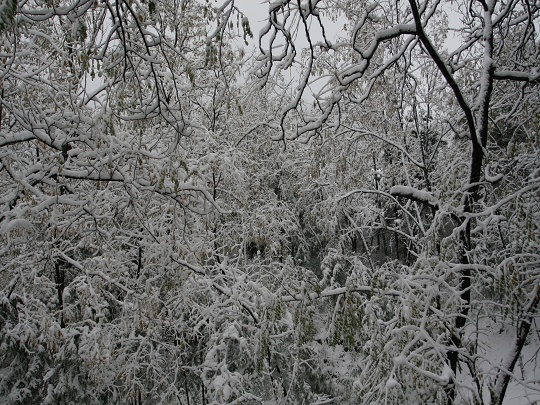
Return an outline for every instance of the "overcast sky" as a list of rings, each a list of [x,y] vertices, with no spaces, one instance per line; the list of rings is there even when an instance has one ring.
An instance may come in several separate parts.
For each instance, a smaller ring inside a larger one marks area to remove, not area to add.
[[[268,16],[269,1],[257,0],[235,0],[235,5],[248,17],[254,37],[249,43],[257,44],[259,33],[261,29],[265,24]],[[343,35],[343,26],[346,21],[344,18],[334,22],[329,20],[324,21],[326,30],[330,40],[335,40],[339,35]],[[459,14],[447,7],[447,11],[449,18],[449,25],[455,29],[459,28],[460,24]],[[449,32],[446,45],[450,51],[456,49],[459,43],[456,32]],[[304,37],[298,38],[307,45]],[[315,24],[311,30],[316,30]]]

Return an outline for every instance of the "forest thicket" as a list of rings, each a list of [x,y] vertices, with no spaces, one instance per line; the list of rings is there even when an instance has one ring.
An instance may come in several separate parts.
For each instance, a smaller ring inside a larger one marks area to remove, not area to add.
[[[0,0],[0,402],[4,404],[515,404],[540,401],[539,333],[540,275],[540,3],[536,0],[280,0],[248,2],[236,0]]]

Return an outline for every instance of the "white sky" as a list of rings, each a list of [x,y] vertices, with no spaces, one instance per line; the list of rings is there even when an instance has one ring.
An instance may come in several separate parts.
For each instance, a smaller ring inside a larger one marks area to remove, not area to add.
[[[250,51],[258,46],[259,33],[266,23],[268,17],[269,1],[259,0],[235,0],[234,5],[243,12],[248,18],[254,38],[248,39]],[[343,32],[343,26],[347,21],[345,17],[339,18],[335,21],[322,17],[327,37],[330,41],[336,42],[338,36],[349,35]],[[326,82],[326,78],[310,83],[303,96],[304,101],[312,102],[314,96],[309,92],[317,93],[321,90]],[[448,51],[453,51],[460,45],[459,34],[454,31],[449,31],[445,44]],[[302,28],[295,39],[298,55],[301,51],[300,48],[308,48],[308,43]],[[315,19],[311,19],[313,20],[310,32],[313,42],[322,41],[322,34]],[[458,13],[448,8],[447,10],[450,26],[457,29],[461,25]],[[288,70],[288,72],[282,72],[295,83],[299,77],[299,66]],[[263,41],[263,47],[267,48],[268,44],[267,41]],[[259,50],[254,50],[255,55]],[[280,44],[279,39],[275,43]]]
[[[258,43],[258,35],[261,28],[265,25],[268,14],[269,0],[235,0],[235,4],[249,19],[251,29],[255,37],[250,41],[250,45]],[[335,22],[329,21],[324,21],[326,30],[330,40],[335,40],[338,35],[343,33],[342,28],[346,20],[344,19],[339,19]],[[461,24],[459,15],[456,11],[452,10],[448,7],[446,11],[448,14],[450,26],[455,29],[459,28]],[[449,31],[446,45],[449,51],[456,49],[459,43],[458,34],[455,32]],[[300,39],[307,45],[304,38]]]

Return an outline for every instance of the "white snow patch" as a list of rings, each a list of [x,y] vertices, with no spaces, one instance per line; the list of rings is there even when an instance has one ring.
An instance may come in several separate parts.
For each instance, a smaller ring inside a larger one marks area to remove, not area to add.
[[[10,231],[15,229],[31,231],[33,228],[33,226],[30,221],[27,220],[22,218],[18,218],[7,222],[3,224],[0,228],[0,234],[4,234]]]
[[[395,387],[400,387],[401,385],[399,382],[392,378],[389,378],[386,383],[385,386],[387,390],[391,389]]]
[[[424,203],[434,206],[438,205],[438,200],[433,196],[431,192],[423,190],[419,190],[412,187],[406,186],[401,186],[393,186],[390,190],[390,194],[394,196],[400,196],[405,197]]]

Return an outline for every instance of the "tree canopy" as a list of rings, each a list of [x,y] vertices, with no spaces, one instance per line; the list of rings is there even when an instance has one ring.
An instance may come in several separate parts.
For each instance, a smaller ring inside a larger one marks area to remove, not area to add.
[[[0,402],[8,404],[225,404],[336,404],[340,403],[473,404],[534,403],[540,399],[538,372],[540,264],[540,3],[527,0],[425,0],[421,1],[281,0],[249,4],[235,0],[0,0]],[[248,20],[255,11],[259,21]]]

